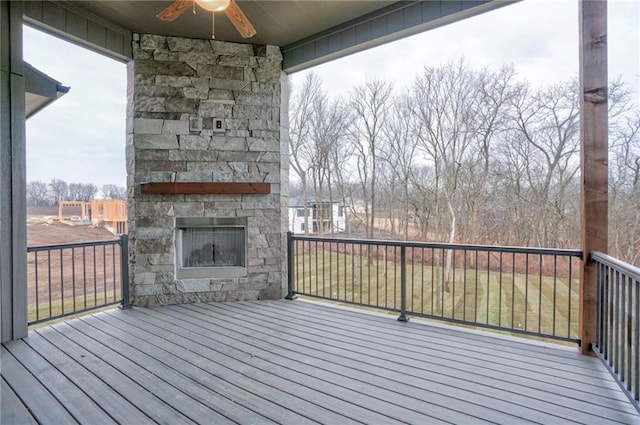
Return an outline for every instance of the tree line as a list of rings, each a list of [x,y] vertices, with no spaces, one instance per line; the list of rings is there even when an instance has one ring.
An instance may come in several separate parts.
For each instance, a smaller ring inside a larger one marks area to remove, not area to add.
[[[26,193],[28,206],[58,206],[60,201],[83,201],[87,202],[96,198],[99,190],[97,186],[91,183],[69,183],[60,179],[54,178],[48,183],[40,181],[31,181],[27,183]],[[125,188],[112,184],[106,184],[100,187],[102,198],[109,199],[126,199],[127,193]]]
[[[579,91],[577,78],[538,88],[518,79],[516,69],[510,65],[497,70],[473,69],[461,60],[438,66],[426,66],[405,90],[396,91],[390,81],[368,80],[343,97],[330,97],[317,74],[309,73],[301,86],[292,89],[290,112],[290,149],[292,174],[299,180],[299,192],[306,201],[329,199],[343,202],[351,211],[350,232],[361,231],[368,237],[376,237],[382,219],[393,237],[452,242],[575,248],[580,246],[579,209],[580,184],[579,129]],[[619,78],[609,83],[610,252],[629,262],[638,261],[640,242],[640,115],[632,101],[632,91]]]

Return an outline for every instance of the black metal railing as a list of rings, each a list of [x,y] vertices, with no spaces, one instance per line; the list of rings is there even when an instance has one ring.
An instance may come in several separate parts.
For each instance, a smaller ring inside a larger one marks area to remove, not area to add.
[[[113,305],[119,304],[124,308],[129,307],[129,298],[127,246],[127,235],[123,234],[118,239],[110,240],[40,246],[31,246],[27,248],[28,299],[28,324],[32,325]]]
[[[575,250],[374,240],[346,239],[298,236],[289,233],[288,238],[288,263],[289,285],[287,298],[292,299],[298,294],[400,312],[399,320],[408,320],[408,315],[420,316],[476,326],[570,341],[578,342],[579,278],[581,251]]]
[[[591,259],[595,262],[597,270],[597,290],[596,341],[594,350],[609,369],[637,409],[640,409],[639,403],[640,395],[639,363],[640,349],[640,269],[614,258],[599,252],[592,252]]]

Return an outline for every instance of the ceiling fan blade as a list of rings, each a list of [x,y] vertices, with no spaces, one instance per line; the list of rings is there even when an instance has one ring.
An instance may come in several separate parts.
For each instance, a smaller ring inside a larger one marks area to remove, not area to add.
[[[164,21],[173,21],[193,5],[193,0],[176,0],[156,15],[160,19]]]
[[[248,38],[253,37],[256,33],[255,29],[246,17],[237,4],[235,0],[231,0],[229,5],[224,11],[227,16],[231,22],[236,28],[243,38]]]

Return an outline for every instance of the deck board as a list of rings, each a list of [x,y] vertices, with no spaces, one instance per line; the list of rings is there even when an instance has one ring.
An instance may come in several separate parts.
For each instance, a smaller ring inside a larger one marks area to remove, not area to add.
[[[180,361],[176,356],[166,356],[172,347],[161,337],[154,341],[146,335],[139,335],[145,339],[145,346],[140,346],[138,336],[111,324],[116,320],[106,321],[96,317],[91,317],[71,325],[89,331],[90,327],[94,328],[102,340],[111,347],[129,356],[141,359],[140,365],[151,372],[172,369],[181,374],[174,381],[176,385],[189,390],[189,395],[201,402],[211,404],[217,412],[233,421],[266,422],[270,421],[264,411],[268,410],[275,416],[273,422],[298,420],[303,423],[302,419],[277,409],[271,409],[263,403],[255,403],[251,397],[241,397],[239,389],[226,385],[221,385],[218,379],[207,379],[202,370],[190,362]],[[137,343],[139,348],[133,350],[132,346]],[[237,403],[242,399],[242,404]]]
[[[640,424],[640,417],[599,360],[579,355],[576,349],[413,320],[408,323],[397,322],[393,316],[313,302],[280,300],[187,305],[107,311],[32,331],[28,338],[2,345],[0,409],[3,423],[147,423],[332,424],[457,423],[461,424],[522,423]]]
[[[200,369],[200,379],[209,375],[216,381],[216,385],[224,390],[234,394],[234,398],[240,403],[246,403],[246,398],[259,409],[268,415],[272,409],[279,407],[287,412],[295,405],[296,409],[315,417],[323,417],[328,414],[326,410],[319,406],[300,400],[294,395],[288,394],[281,389],[272,387],[261,382],[248,375],[242,367],[233,369],[233,365],[223,362],[223,356],[204,356],[199,344],[180,344],[174,343],[177,338],[170,337],[169,343],[163,340],[167,335],[157,336],[165,333],[152,323],[130,318],[120,316],[116,318],[126,323],[130,320],[134,320],[138,328],[133,334],[154,335],[147,339],[153,343],[158,343],[166,347],[167,353],[188,364],[192,364]],[[351,423],[337,414],[330,419],[341,420],[346,423]],[[306,419],[302,417],[296,417],[294,423],[304,423]]]
[[[474,377],[469,373],[453,376],[450,372],[453,368],[447,367],[445,371],[439,363],[435,365],[436,372],[426,373],[415,367],[404,367],[403,349],[392,351],[387,348],[385,352],[395,356],[388,359],[382,358],[370,367],[376,367],[376,377],[381,376],[381,370],[389,370],[392,376],[401,376],[405,385],[412,381],[414,386],[406,391],[414,396],[426,382],[430,391],[435,391],[458,404],[464,405],[464,411],[472,411],[480,406],[491,405],[493,409],[515,414],[519,417],[537,418],[545,423],[559,419],[548,414],[554,414],[568,420],[578,419],[587,422],[593,414],[599,416],[605,424],[612,412],[608,407],[597,406],[577,400],[557,395],[529,389],[520,385],[511,385],[505,381],[497,386],[493,377]],[[370,357],[379,356],[377,350],[370,348],[372,343],[367,343],[367,348],[355,346],[351,343],[342,340],[335,346],[340,348],[352,346],[352,351],[358,352],[358,356],[353,359],[353,367],[358,367],[359,362],[367,362]],[[330,342],[331,335],[322,335],[318,332],[304,337],[308,341],[321,336],[322,338],[314,348],[319,352]],[[238,308],[238,304],[209,307],[225,309]],[[338,360],[348,357],[348,353],[338,353]],[[572,417],[566,417],[567,407],[572,407]],[[243,321],[249,321],[248,315],[255,313],[248,311],[243,316]],[[423,355],[422,364],[429,362],[429,355]],[[254,329],[260,326],[260,321],[256,319],[252,325]],[[264,311],[258,311],[259,317],[265,317],[268,313]],[[427,399],[433,399],[432,393]],[[259,336],[251,339],[260,340]],[[381,385],[388,386],[384,381]],[[620,415],[625,421],[624,415]]]
[[[163,402],[195,423],[203,423],[211,416],[224,422],[222,417],[216,416],[214,412],[206,406],[191,398],[178,386],[174,385],[175,371],[165,368],[162,378],[140,367],[140,363],[145,361],[134,356],[130,358],[117,352],[102,341],[100,335],[96,333],[90,337],[84,334],[68,323],[53,325],[63,335],[114,368],[119,370]],[[132,400],[137,405],[142,402],[135,393]]]
[[[0,383],[0,393],[3,401],[0,410],[0,423],[4,424],[23,425],[34,425],[38,424],[17,396],[11,387],[7,384],[5,380],[1,378]]]
[[[80,346],[74,341],[52,327],[36,331],[36,332],[57,348],[76,362],[78,366],[69,367],[83,367],[93,372],[97,378],[113,389],[114,393],[121,396],[122,404],[131,402],[148,416],[150,421],[168,424],[193,424],[182,413],[172,408],[157,397],[149,387],[141,385],[131,378],[135,375],[130,375],[126,364],[118,365],[114,367]],[[26,338],[28,344],[31,338]]]
[[[617,390],[616,384],[610,385],[609,376],[606,370],[597,370],[582,367],[582,365],[575,366],[569,362],[563,361],[561,368],[558,361],[541,360],[538,356],[529,354],[524,349],[514,355],[506,351],[483,347],[469,341],[455,341],[450,338],[434,337],[430,335],[420,335],[416,336],[410,332],[413,328],[410,324],[396,323],[386,320],[396,326],[389,332],[383,333],[384,329],[372,325],[360,326],[352,321],[344,321],[342,326],[338,326],[337,321],[331,321],[331,316],[323,315],[312,321],[307,312],[302,311],[299,316],[288,312],[283,313],[289,320],[306,321],[304,325],[295,323],[291,326],[299,326],[316,331],[327,331],[338,339],[345,341],[353,338],[354,330],[358,331],[356,337],[363,344],[368,344],[377,348],[377,340],[381,341],[383,345],[393,348],[400,347],[406,343],[407,337],[412,339],[411,349],[418,352],[422,349],[429,349],[436,348],[447,355],[466,355],[472,351],[473,356],[467,356],[471,362],[474,357],[492,361],[503,367],[511,367],[515,369],[522,369],[541,368],[546,374],[582,383],[600,382],[604,378],[604,383]],[[399,336],[394,334],[404,326],[410,331]],[[266,309],[260,305],[261,311],[254,311],[253,314],[261,314]],[[277,310],[272,315],[278,315]]]
[[[620,398],[618,386],[610,380],[608,372],[603,368],[599,368],[598,359],[590,358],[577,369],[570,365],[566,365],[566,360],[552,359],[544,363],[530,363],[537,354],[531,354],[524,345],[517,355],[502,352],[503,339],[496,341],[496,336],[486,338],[489,342],[499,346],[499,350],[494,349],[483,353],[472,340],[452,347],[449,336],[443,338],[441,334],[434,336],[429,332],[416,335],[413,331],[415,327],[384,318],[380,327],[374,321],[365,328],[351,320],[345,319],[342,324],[331,320],[331,316],[323,315],[314,317],[309,312],[304,310],[293,316],[290,312],[283,312],[289,321],[297,321],[289,326],[299,329],[312,330],[316,333],[333,336],[338,344],[352,343],[378,350],[382,353],[391,354],[402,352],[412,353],[411,359],[406,360],[418,367],[425,361],[436,358],[439,364],[445,363],[449,360],[455,360],[455,364],[475,367],[476,371],[484,369],[493,372],[508,371],[509,376],[521,376],[526,379],[544,379],[545,383],[550,380],[557,384],[568,383],[567,387],[576,386],[591,386],[594,391],[612,390],[620,400],[626,400],[623,394]],[[264,313],[261,309],[247,313],[262,317]],[[389,331],[382,327],[388,323],[395,327]],[[576,351],[572,350],[573,358],[581,357]],[[469,372],[475,370],[467,367],[465,371]],[[574,373],[566,372],[570,367]],[[487,362],[496,366],[488,367]],[[279,315],[277,309],[272,314]],[[411,344],[406,344],[406,340],[411,340]],[[538,346],[529,344],[533,349]],[[555,350],[566,351],[559,347]],[[381,341],[380,345],[376,345],[376,341]],[[529,373],[535,368],[535,373]],[[400,329],[402,334],[398,335]]]
[[[561,389],[561,394],[565,394],[579,386],[581,390],[578,398],[583,399],[586,387],[597,398],[604,397],[626,402],[626,397],[620,393],[618,386],[612,382],[607,371],[601,367],[598,359],[579,355],[575,349],[564,348],[554,344],[550,347],[565,356],[553,358],[541,367],[535,366],[536,370],[532,372],[533,367],[529,366],[522,367],[532,355],[530,350],[538,348],[549,351],[549,345],[537,346],[527,341],[518,352],[510,356],[519,363],[516,367],[507,367],[502,360],[505,356],[502,344],[510,342],[507,338],[496,341],[496,335],[491,335],[485,339],[493,342],[495,351],[485,356],[480,356],[475,344],[470,342],[452,351],[448,345],[448,337],[430,335],[434,330],[433,325],[429,325],[429,335],[422,335],[411,332],[411,328],[384,317],[377,323],[373,322],[359,325],[350,319],[344,319],[342,323],[331,319],[326,313],[319,316],[306,309],[301,311],[299,316],[290,316],[289,319],[297,322],[310,321],[317,335],[323,328],[315,325],[323,325],[328,334],[336,337],[339,345],[353,342],[353,331],[357,331],[355,339],[368,343],[377,339],[382,341],[384,346],[373,346],[381,352],[392,354],[401,346],[403,353],[412,353],[412,359],[419,359],[418,367],[437,358],[436,366],[446,366],[448,371],[462,366],[464,373],[481,373],[486,370],[493,379],[496,373],[505,374],[507,382],[536,380],[542,383],[550,382]],[[598,372],[587,379],[576,380],[576,376],[571,376],[558,378],[567,363],[567,359],[582,361],[582,370],[578,369],[575,375],[582,375],[586,372]],[[251,315],[261,318],[268,312],[263,308],[269,303],[262,303],[258,307],[240,313],[245,320]],[[221,309],[242,308],[242,303],[231,305],[220,305]],[[337,335],[344,335],[344,329],[349,329],[352,334],[346,334],[352,341],[346,341]],[[270,313],[276,316],[290,312],[280,312],[277,308]],[[398,338],[398,329],[402,326],[403,336]],[[387,323],[396,326],[385,330]],[[406,337],[411,340],[410,346],[406,346]],[[466,335],[476,335],[476,332],[467,332]],[[481,367],[472,370],[468,365]],[[197,306],[184,306],[188,308],[200,308]],[[422,342],[428,339],[432,340],[426,344]],[[446,328],[450,332],[461,332]],[[495,344],[499,345],[499,350],[495,350]],[[491,367],[488,363],[492,363],[496,367]],[[632,413],[636,411],[630,405]],[[551,391],[551,386],[546,392]]]
[[[3,348],[0,362],[2,366],[2,377],[12,388],[15,393],[29,410],[34,418],[40,423],[63,424],[73,424],[77,423],[61,403],[51,394],[51,390],[44,387],[33,375],[28,369],[24,366],[7,350]],[[8,346],[22,342],[16,341]],[[0,404],[4,405],[4,399]]]
[[[612,400],[592,398],[587,402],[576,397],[572,398],[558,392],[554,393],[553,388],[542,391],[527,386],[528,382],[524,380],[514,382],[504,381],[497,383],[490,370],[483,375],[466,372],[456,372],[454,363],[443,369],[441,362],[434,363],[431,372],[423,370],[425,365],[431,361],[428,353],[423,355],[421,368],[408,368],[403,365],[404,361],[401,349],[400,354],[391,359],[382,359],[368,366],[376,369],[376,378],[385,375],[385,379],[401,379],[403,385],[413,385],[407,392],[415,395],[416,390],[420,390],[424,382],[428,382],[430,390],[436,391],[450,399],[455,399],[456,394],[451,392],[452,388],[460,390],[463,395],[457,402],[462,403],[474,402],[481,406],[491,401],[494,408],[500,407],[500,401],[508,402],[503,407],[504,411],[513,412],[513,406],[519,405],[526,410],[537,407],[539,415],[542,411],[541,420],[548,421],[552,419],[546,413],[561,414],[568,407],[592,415],[600,416],[605,423],[611,413],[610,404]],[[376,351],[355,346],[356,355],[350,355],[346,352],[339,352],[334,357],[336,363],[348,364],[344,359],[349,359],[348,365],[355,370],[361,368],[366,375],[369,369],[361,364],[378,355]],[[328,360],[330,355],[324,347],[331,342],[326,337],[307,351],[305,355],[314,355],[314,353],[322,353],[322,360]],[[255,329],[261,326],[259,320],[249,322],[250,311],[243,315],[248,327]],[[296,348],[288,346],[277,355],[286,356]],[[305,344],[312,340],[320,334],[316,333],[312,336],[305,336]],[[339,347],[344,348],[353,345],[340,340]],[[381,380],[381,386],[389,387],[389,383]],[[235,308],[239,305],[232,306],[219,306],[219,308]],[[200,306],[185,306],[184,308],[205,308]],[[263,340],[259,335],[251,340]],[[259,311],[261,317],[268,313]],[[471,406],[467,406],[464,411],[469,411]],[[588,416],[583,416],[584,421],[588,420]],[[433,401],[433,394],[428,398]],[[374,378],[368,377],[369,382]],[[485,397],[490,395],[492,400]],[[633,414],[635,410],[628,411]],[[625,421],[624,415],[620,415]],[[529,411],[528,416],[533,414]]]
[[[247,374],[247,368],[242,365],[226,361],[224,353],[215,353],[200,346],[200,342],[194,343],[177,336],[168,335],[157,322],[150,319],[145,320],[117,315],[117,320],[130,324],[132,319],[138,329],[133,330],[133,335],[146,335],[147,341],[164,346],[169,354],[182,361],[200,368],[199,380],[208,374],[215,380],[217,386],[224,385],[223,390],[234,394],[234,398],[240,403],[245,403],[247,398],[261,411],[268,415],[272,409],[286,409],[285,414],[295,406],[297,410],[308,416],[319,418],[327,417],[327,423],[334,423],[338,420],[342,423],[354,423],[343,416],[334,414],[322,407],[298,398],[296,394],[287,394],[287,388],[273,387],[256,379],[255,374]],[[294,421],[282,421],[282,423],[304,423],[308,420],[300,414],[295,413]],[[99,317],[117,326],[116,322],[104,317]],[[219,349],[227,349],[224,345]]]
[[[363,337],[363,332],[357,329],[350,335],[345,335],[337,324],[322,325],[319,319],[314,319],[305,311],[304,316],[298,317],[293,316],[286,318],[289,322],[288,329],[295,331],[293,335],[300,335],[300,332],[312,330],[314,335],[322,335],[334,341],[332,345],[340,349],[350,344],[358,354],[361,346],[373,351],[373,356],[383,358],[388,355],[402,355],[406,357],[405,363],[421,368],[426,364],[434,363],[436,368],[444,368],[461,367],[465,373],[480,373],[488,370],[493,378],[495,373],[507,372],[506,376],[508,381],[520,373],[525,380],[539,379],[547,383],[550,379],[557,384],[564,383],[565,379],[558,379],[555,374],[562,372],[561,367],[551,363],[547,364],[547,369],[539,369],[532,373],[531,367],[510,367],[504,364],[501,360],[497,360],[497,354],[483,357],[479,355],[473,346],[467,345],[461,350],[453,351],[445,347],[447,342],[443,339],[435,340],[433,344],[422,346],[419,350],[415,349],[418,344],[415,339],[411,339],[411,345],[401,339],[395,344],[388,344],[383,330],[374,328],[371,334],[367,337]],[[237,310],[238,306],[219,306],[229,311],[224,316],[237,323],[252,319],[259,319],[270,313],[256,309],[256,311],[248,310],[232,314],[231,307]],[[620,398],[618,386],[606,380],[610,376],[601,373],[597,376],[605,380],[594,381],[604,383],[605,387],[593,385],[592,389],[599,392],[609,389],[615,392],[618,400],[626,400],[623,394]],[[264,326],[271,326],[274,331],[283,332],[277,327],[266,322],[258,324]],[[590,381],[584,379],[577,382],[581,385],[589,385]],[[308,320],[310,325],[290,322],[294,320],[300,322]],[[398,328],[394,332],[406,329],[400,328],[405,324],[398,324]],[[591,366],[598,366],[598,363],[589,362]],[[273,315],[287,314],[275,311]],[[497,365],[492,368],[487,362]],[[346,327],[355,326],[347,322]],[[185,308],[201,308],[197,307],[185,306]],[[376,343],[376,339],[383,342]],[[410,357],[405,354],[412,353]],[[301,337],[306,340],[305,336]]]
[[[290,406],[295,406],[299,399],[326,407],[344,416],[353,418],[364,423],[390,423],[394,422],[374,400],[368,400],[360,394],[356,393],[345,394],[341,388],[322,385],[319,381],[312,386],[305,382],[308,378],[292,370],[271,368],[260,358],[215,340],[209,340],[200,333],[189,330],[192,326],[183,326],[175,325],[176,320],[167,315],[167,312],[159,312],[151,310],[141,310],[135,313],[139,318],[152,324],[154,329],[146,328],[152,332],[160,328],[165,336],[179,343],[189,350],[197,353],[205,359],[213,359],[232,370],[240,371],[244,375],[271,387],[271,391],[279,390],[291,395],[295,395],[296,399]],[[406,414],[405,410],[395,409],[401,414]],[[388,403],[382,403],[391,408],[395,407]]]
[[[367,393],[376,393],[386,399],[388,390],[400,394],[415,407],[455,422],[463,422],[471,419],[478,422],[487,419],[498,421],[513,421],[517,418],[509,414],[486,408],[480,401],[455,399],[450,396],[449,388],[441,386],[437,388],[430,386],[429,391],[421,387],[422,381],[411,387],[412,375],[391,369],[387,366],[402,368],[403,357],[374,364],[367,365],[367,360],[360,355],[355,361],[346,350],[335,354],[328,348],[329,340],[321,339],[313,343],[318,337],[309,335],[304,337],[304,343],[312,343],[311,348],[296,346],[286,341],[293,336],[281,338],[276,330],[272,335],[257,332],[260,324],[247,321],[245,326],[234,326],[234,334],[243,335],[246,340],[252,341],[256,355],[268,358],[272,361],[293,364],[299,370],[304,370],[310,374],[323,371],[331,381],[341,385],[354,385],[351,381],[355,380],[370,385],[360,390]],[[189,305],[180,309],[189,309]],[[211,322],[214,326],[220,323]],[[364,361],[365,367],[360,366]],[[397,401],[402,404],[403,399]],[[370,373],[375,369],[375,374]]]
[[[406,387],[400,388],[398,392],[392,391],[386,387],[373,388],[369,385],[362,386],[362,381],[358,381],[333,373],[328,370],[307,365],[309,358],[289,359],[281,353],[275,355],[260,347],[256,347],[252,342],[264,339],[262,335],[236,332],[228,332],[219,328],[219,324],[202,321],[183,311],[179,311],[169,308],[165,314],[179,321],[197,326],[206,329],[199,334],[219,344],[233,348],[241,352],[248,353],[261,368],[299,383],[324,392],[332,394],[339,399],[346,400],[370,410],[376,410],[380,414],[392,416],[397,420],[401,420],[405,413],[397,407],[401,405],[405,405],[408,400],[404,394]],[[437,406],[426,404],[420,405],[419,400],[414,399],[412,405],[408,408],[410,416],[409,420],[419,420],[425,423],[438,423],[439,417],[432,414]],[[449,420],[454,419],[451,412],[447,413],[441,408],[440,417],[445,417]],[[347,409],[342,414],[354,414],[354,406],[346,405]],[[457,420],[468,420],[469,414],[457,416]],[[370,419],[377,421],[386,420],[382,417]],[[251,340],[252,344],[246,343],[242,340]],[[424,415],[420,412],[429,412],[429,416]],[[375,397],[368,395],[375,393]],[[476,420],[480,420],[479,415]]]
[[[32,331],[26,343],[37,353],[46,353],[46,358],[54,367],[63,372],[68,379],[91,398],[96,403],[100,405],[102,409],[110,414],[117,423],[142,423],[149,421],[149,417],[136,407],[113,388],[108,385],[90,371],[50,343],[39,334]]]
[[[84,423],[115,424],[116,422],[105,412],[88,396],[57,369],[50,364],[46,360],[23,341],[16,341],[15,343],[9,344],[7,348],[10,353],[22,363],[24,367],[32,371],[34,378],[38,380],[40,384],[46,388],[65,388],[65,391],[55,393],[55,396],[60,404],[64,406],[77,422]]]

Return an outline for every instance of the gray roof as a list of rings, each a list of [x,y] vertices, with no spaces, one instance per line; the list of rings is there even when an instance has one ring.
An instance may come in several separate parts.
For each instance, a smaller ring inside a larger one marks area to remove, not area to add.
[[[26,118],[29,118],[68,92],[70,88],[64,85],[25,62],[24,64],[25,82],[25,112]]]
[[[289,200],[289,207],[293,208],[296,207],[303,207],[304,205],[303,199],[300,197],[290,197]],[[341,205],[343,203],[338,200],[335,200],[335,198],[332,202],[329,198],[324,198],[322,202],[325,203],[330,203],[337,204]],[[306,205],[310,206],[316,203],[316,199],[314,198],[309,198]]]

